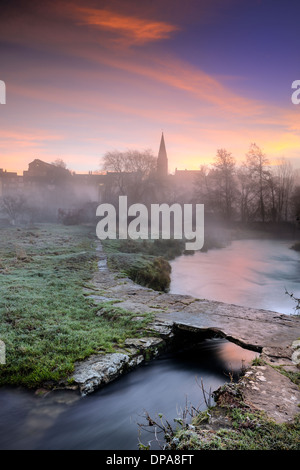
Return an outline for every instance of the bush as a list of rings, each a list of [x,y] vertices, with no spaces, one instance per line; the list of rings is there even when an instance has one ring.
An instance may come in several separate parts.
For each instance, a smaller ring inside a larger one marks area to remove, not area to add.
[[[141,285],[160,291],[168,291],[170,284],[170,277],[171,267],[167,260],[161,257],[147,256],[147,255],[132,253],[108,253],[108,263],[109,267],[123,273],[135,282]]]

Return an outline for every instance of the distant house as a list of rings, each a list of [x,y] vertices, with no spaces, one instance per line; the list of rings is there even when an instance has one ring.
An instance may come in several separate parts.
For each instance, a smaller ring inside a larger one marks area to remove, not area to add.
[[[195,184],[198,176],[202,173],[200,170],[178,170],[176,167],[173,177],[173,181],[176,186],[181,189],[185,189],[189,191],[189,192],[192,191]]]
[[[23,172],[24,180],[28,181],[32,181],[44,183],[53,184],[59,183],[63,180],[70,177],[71,175],[70,171],[60,166],[57,166],[53,164],[50,164],[36,158],[33,162],[29,163],[28,170]]]
[[[16,172],[7,172],[6,170],[0,169],[0,197],[5,197],[3,196],[14,194],[14,193],[22,191],[23,187],[23,178],[22,176],[18,176]]]
[[[103,200],[109,179],[107,174],[102,174],[90,172],[86,174],[72,174],[71,185],[75,193],[85,194],[87,198],[94,202],[100,202]]]

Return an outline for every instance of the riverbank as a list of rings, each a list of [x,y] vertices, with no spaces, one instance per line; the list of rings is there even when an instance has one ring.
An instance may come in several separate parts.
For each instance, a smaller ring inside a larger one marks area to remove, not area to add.
[[[299,410],[299,388],[295,382],[300,379],[297,365],[299,348],[293,349],[293,342],[300,337],[300,317],[290,316],[167,293],[138,285],[123,272],[111,270],[107,265],[107,257],[99,242],[97,252],[95,238],[88,227],[40,226],[31,230],[9,229],[1,239],[1,310],[3,317],[0,337],[6,344],[6,364],[0,367],[1,384],[23,385],[29,387],[60,388],[78,390],[85,395],[110,382],[132,368],[154,357],[176,340],[194,343],[206,337],[222,337],[244,347],[258,351],[264,364],[254,364],[245,376],[242,394],[233,390],[233,396],[242,396],[242,400],[232,402],[228,390],[224,388],[221,403],[227,419],[216,422],[215,413],[219,407],[209,410],[205,424],[210,432],[215,425],[215,441],[208,442],[203,433],[201,415],[192,428],[180,428],[171,446],[179,449],[214,448],[214,442],[221,444],[217,448],[255,448],[256,438],[252,424],[245,430],[250,411],[255,414],[255,426],[267,434],[272,432],[271,424],[275,422],[282,434],[276,445],[284,447],[288,439],[290,449],[298,445],[299,423],[296,418]],[[237,433],[236,440],[221,439],[227,428],[236,427],[239,421],[240,431],[250,433],[243,446]],[[260,445],[267,449],[273,446],[264,439]],[[266,420],[261,417],[260,412],[266,413]]]
[[[28,228],[2,228],[0,243],[0,309],[1,315],[0,338],[5,344],[6,363],[0,365],[0,385],[24,386],[35,389],[41,386],[51,388],[71,374],[77,361],[82,361],[93,354],[113,353],[116,349],[124,344],[127,338],[143,337],[146,326],[152,319],[150,315],[142,314],[137,322],[131,320],[136,314],[104,301],[96,305],[83,289],[89,287],[98,262],[95,249],[95,236],[91,227],[41,224]]]

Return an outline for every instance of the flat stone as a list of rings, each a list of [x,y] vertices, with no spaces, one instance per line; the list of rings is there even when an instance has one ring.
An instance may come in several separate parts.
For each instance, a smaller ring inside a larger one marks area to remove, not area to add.
[[[291,344],[300,334],[300,318],[285,316],[284,318],[280,317],[274,312],[254,309],[212,301],[195,301],[183,310],[179,311],[165,312],[161,312],[156,316],[160,320],[167,320],[172,321],[177,324],[204,329],[213,329],[229,339],[235,340],[246,347],[253,346],[263,350],[264,347],[277,348],[289,348]],[[289,351],[286,356],[289,357]]]
[[[265,365],[264,376],[257,375],[257,369],[254,365],[240,381],[243,388],[244,402],[257,409],[263,411],[272,419],[279,423],[289,422],[293,420],[295,416],[299,413],[300,391],[298,387],[291,380],[269,365]],[[249,376],[253,380],[249,384]]]
[[[163,340],[161,338],[153,337],[154,338],[148,337],[150,338],[132,338],[125,340],[125,346],[133,346],[137,349],[149,349],[149,348],[163,344]]]
[[[128,355],[120,353],[110,353],[112,354],[98,355],[93,355],[88,359],[76,365],[72,378],[76,384],[78,384],[81,394],[85,395],[94,391],[102,385],[111,381],[120,375],[124,366],[128,363],[130,359]]]
[[[263,376],[258,376],[258,380],[265,382],[266,380],[267,379]]]

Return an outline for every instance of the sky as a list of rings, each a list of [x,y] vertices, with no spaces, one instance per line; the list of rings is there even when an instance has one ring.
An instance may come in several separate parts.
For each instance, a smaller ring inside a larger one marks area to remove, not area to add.
[[[239,163],[243,161],[251,143],[256,143],[272,162],[283,157],[291,161],[294,168],[300,168],[300,106],[292,103],[292,82],[300,79],[300,1],[294,0],[49,0],[0,0],[0,79],[6,84],[6,104],[0,104],[0,167],[21,174],[36,157],[50,163],[58,159],[64,160],[68,168],[79,173],[99,170],[104,153],[114,150],[150,149],[157,155],[163,130],[171,173],[178,169],[198,169],[200,165],[212,163],[219,148],[225,148]]]

